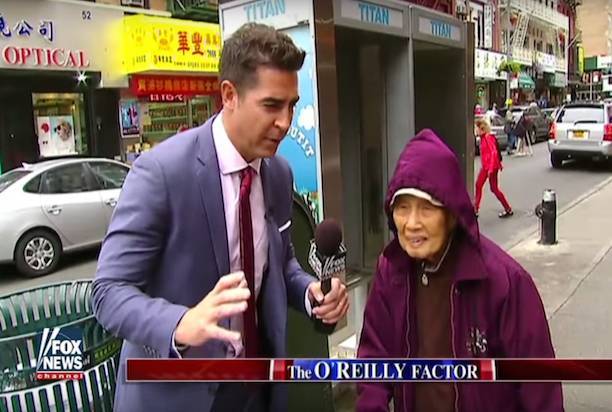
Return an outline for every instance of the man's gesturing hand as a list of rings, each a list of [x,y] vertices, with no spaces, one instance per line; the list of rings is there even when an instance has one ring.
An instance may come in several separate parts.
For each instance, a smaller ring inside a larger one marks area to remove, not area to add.
[[[247,309],[247,301],[251,295],[243,272],[235,272],[220,278],[215,287],[207,296],[194,307],[187,311],[177,326],[175,333],[175,343],[180,345],[199,346],[212,339],[233,342],[239,341],[241,337],[239,332],[227,330],[217,325],[220,320],[242,313]]]

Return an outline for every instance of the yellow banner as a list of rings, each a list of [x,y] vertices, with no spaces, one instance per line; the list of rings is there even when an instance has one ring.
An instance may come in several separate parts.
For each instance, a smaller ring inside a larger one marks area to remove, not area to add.
[[[580,44],[578,47],[578,73],[584,73],[584,49]]]
[[[219,26],[215,24],[140,15],[124,17],[124,29],[122,45],[123,51],[123,62],[126,74],[148,71],[169,71],[217,73],[221,47],[221,38]]]

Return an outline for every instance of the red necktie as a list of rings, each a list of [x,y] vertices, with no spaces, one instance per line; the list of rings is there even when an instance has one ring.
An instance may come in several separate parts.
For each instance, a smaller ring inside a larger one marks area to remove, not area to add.
[[[259,356],[259,335],[256,320],[255,272],[253,231],[250,204],[250,195],[251,185],[255,171],[249,166],[241,171],[241,182],[239,198],[239,214],[240,240],[242,267],[245,274],[249,289],[251,293],[248,301],[248,305],[247,309],[243,315],[243,338],[246,358],[250,358]]]

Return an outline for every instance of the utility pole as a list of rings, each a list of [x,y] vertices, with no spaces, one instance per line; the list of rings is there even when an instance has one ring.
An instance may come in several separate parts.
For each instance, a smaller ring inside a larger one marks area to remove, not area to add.
[[[510,31],[512,25],[511,22],[511,0],[506,0],[506,7],[505,9],[506,17],[504,25],[506,26],[505,35],[506,52],[507,58],[507,62],[512,62],[512,51]],[[506,101],[511,98],[511,74],[508,70],[506,73],[507,77],[506,86]]]

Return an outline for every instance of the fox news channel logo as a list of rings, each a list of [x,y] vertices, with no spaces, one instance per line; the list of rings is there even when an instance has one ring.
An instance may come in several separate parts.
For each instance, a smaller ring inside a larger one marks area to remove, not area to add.
[[[40,347],[37,361],[36,374],[37,380],[73,380],[83,379],[83,343],[81,330],[77,328],[65,327],[63,328],[45,328],[43,332],[40,336]]]

